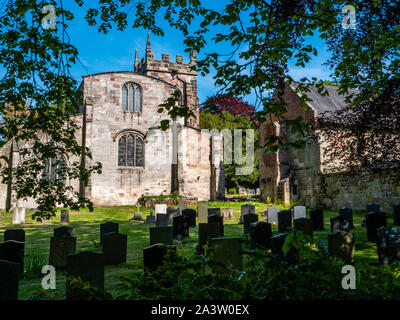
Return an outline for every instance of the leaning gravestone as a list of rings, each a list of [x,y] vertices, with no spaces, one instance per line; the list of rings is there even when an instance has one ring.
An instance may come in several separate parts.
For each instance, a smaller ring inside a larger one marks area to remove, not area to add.
[[[223,217],[217,214],[213,214],[208,217],[208,223],[214,223],[219,224],[220,228],[220,233],[219,233],[222,238],[224,235],[224,230]]]
[[[243,216],[244,234],[249,234],[251,231],[251,224],[257,222],[258,220],[258,215],[256,214],[251,213]]]
[[[337,231],[339,232],[332,233],[328,235],[328,251],[330,256],[339,258],[343,260],[347,264],[354,264],[354,254],[355,250],[354,243],[355,239],[353,233],[342,231]]]
[[[393,228],[381,227],[377,229],[377,248],[379,263],[385,265],[389,265],[396,261],[400,261],[400,234],[398,228]]]
[[[351,208],[340,208],[339,211],[339,215],[345,218],[349,223],[349,228],[352,229],[354,228],[353,219],[353,213]]]
[[[350,226],[349,222],[345,217],[341,216],[336,216],[338,217],[330,218],[331,228],[331,233],[334,233],[340,231],[344,231],[349,232],[350,230]]]
[[[83,300],[87,298],[85,291],[71,283],[70,278],[76,279],[80,278],[84,282],[88,282],[90,286],[104,291],[104,253],[96,253],[87,251],[77,253],[67,256],[67,273],[68,275],[66,285],[67,299],[76,300]]]
[[[215,223],[200,223],[198,224],[199,228],[199,232],[198,239],[199,240],[198,247],[199,251],[202,251],[202,247],[206,245],[212,237],[213,238],[217,238],[221,236],[220,231],[220,225]]]
[[[383,212],[369,212],[371,213],[367,213],[366,221],[367,231],[367,238],[369,242],[376,242],[377,240],[377,229],[381,227],[386,227],[386,214]]]
[[[242,224],[243,223],[243,219],[244,215],[249,214],[255,214],[255,206],[254,206],[250,204],[246,204],[241,206],[241,211],[240,222],[238,223]]]
[[[366,208],[366,212],[367,214],[371,212],[380,212],[380,206],[379,204],[371,203],[369,204],[367,204]]]
[[[167,212],[167,205],[165,204],[156,204],[155,207],[155,213],[158,214],[166,214]]]
[[[192,209],[185,209],[182,211],[182,215],[188,218],[189,227],[196,227],[196,211]]]
[[[157,270],[157,268],[163,264],[165,257],[168,253],[175,254],[176,252],[176,247],[158,243],[159,244],[150,245],[152,246],[143,249],[143,258],[144,270],[150,269],[151,270]]]
[[[103,236],[103,243],[102,247],[104,256],[104,265],[118,265],[126,262],[127,256],[127,235],[118,233],[110,233]]]
[[[393,207],[393,224],[396,225],[400,225],[400,204],[395,204]]]
[[[208,217],[208,205],[203,204],[199,204],[198,207],[198,222],[201,223],[207,223]]]
[[[106,223],[100,224],[100,243],[102,243],[102,239],[105,234],[110,233],[119,233],[119,224],[117,223],[112,222],[108,222]]]
[[[172,245],[173,243],[173,227],[164,226],[162,227],[156,227],[150,228],[150,246],[159,243],[167,245]]]
[[[19,270],[23,275],[24,269],[24,243],[11,240],[9,240],[2,243],[0,243],[0,260],[3,260],[15,263],[18,263],[20,266]]]
[[[67,259],[68,255],[76,253],[76,237],[58,237],[52,236],[50,241],[49,264],[57,268],[65,268],[67,265]]]
[[[21,229],[9,229],[4,232],[4,241],[8,241],[11,240],[25,243],[25,231]]]
[[[278,222],[278,213],[280,212],[280,208],[276,206],[270,206],[266,212],[267,214],[267,219],[269,223],[277,224]]]
[[[18,291],[20,272],[20,264],[8,261],[0,260],[0,301],[5,301],[18,300]]]
[[[315,231],[319,231],[324,230],[324,221],[323,210],[319,209],[315,209],[317,210],[311,210],[310,213],[310,219],[312,223],[314,232]]]
[[[207,215],[208,213],[208,217],[212,215],[221,215],[220,208],[208,208]]]
[[[180,216],[180,211],[178,207],[174,206],[172,207],[168,207],[167,209],[168,223],[171,224],[173,223],[173,218],[177,216]]]
[[[307,235],[311,237],[311,241],[313,238],[313,226],[311,220],[306,218],[300,218],[294,220],[294,228],[299,231],[302,231],[304,235]]]
[[[53,232],[53,237],[72,237],[74,236],[73,229],[74,228],[70,227],[62,226],[64,227],[59,227],[54,229]]]
[[[233,215],[234,209],[232,208],[221,208],[221,214],[225,221],[226,220],[231,220],[233,219]]]
[[[175,216],[173,219],[173,236],[175,239],[182,240],[180,239],[185,238],[189,237],[189,221],[187,216],[179,215],[181,216]]]
[[[165,214],[156,214],[156,227],[168,227],[168,223],[169,219],[167,215]]]
[[[288,228],[292,227],[292,216],[291,211],[287,210],[283,210],[285,211],[280,211],[278,214],[278,232],[283,233],[288,231]]]
[[[230,266],[234,269],[241,270],[243,265],[242,250],[242,242],[241,238],[237,237],[230,238],[210,238],[210,244],[211,250],[213,254],[212,261],[212,269],[214,273],[221,274],[227,272]]]
[[[304,206],[298,205],[293,207],[292,208],[293,220],[299,219],[302,218],[307,218],[306,213],[306,207]]]
[[[62,210],[61,213],[61,223],[69,223],[69,211],[67,210]]]
[[[251,223],[250,228],[250,236],[252,247],[253,248],[257,247],[261,247],[266,249],[270,248],[270,247],[272,232],[271,224],[266,222],[259,221],[257,222]]]

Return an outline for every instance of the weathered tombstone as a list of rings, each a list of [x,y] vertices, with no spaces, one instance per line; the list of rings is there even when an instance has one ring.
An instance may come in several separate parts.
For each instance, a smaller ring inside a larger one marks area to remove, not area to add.
[[[183,211],[183,210],[187,209],[187,204],[179,204],[178,206],[180,214],[181,216]]]
[[[198,224],[199,228],[199,235],[198,233],[199,247],[198,245],[199,250],[202,250],[202,247],[208,243],[211,238],[217,238],[221,236],[220,233],[220,225],[215,223],[200,223]]]
[[[83,300],[87,298],[85,291],[74,285],[70,278],[77,280],[79,278],[84,282],[88,282],[90,286],[104,291],[104,253],[96,253],[88,251],[83,251],[75,254],[68,255],[67,260],[67,273],[68,275],[66,285],[67,299],[76,300]]]
[[[367,213],[366,221],[367,231],[367,238],[369,242],[376,242],[377,240],[377,229],[381,227],[385,227],[386,225],[386,214],[383,212],[369,212],[371,213]]]
[[[169,253],[175,254],[176,250],[176,247],[158,243],[159,244],[150,245],[152,246],[143,249],[143,258],[144,270],[150,269],[151,270],[157,270],[157,268],[163,264],[166,255]]]
[[[127,235],[118,233],[110,233],[103,236],[103,245],[102,245],[104,257],[104,264],[109,265],[118,265],[126,262],[127,256]]]
[[[221,215],[223,216],[224,220],[231,220],[233,219],[233,215],[234,209],[232,208],[221,208]]]
[[[156,217],[153,215],[151,214],[146,216],[146,221],[143,223],[148,224],[155,224],[156,222]]]
[[[323,210],[319,209],[315,209],[317,210],[311,210],[310,213],[310,219],[312,223],[314,232],[315,231],[319,231],[324,230],[324,221]]]
[[[20,269],[20,273],[24,273],[24,244],[25,243],[11,240],[9,240],[2,243],[0,243],[0,260],[3,260],[15,263],[18,263],[20,266],[19,271]]]
[[[180,216],[180,211],[178,207],[174,206],[172,207],[168,207],[167,209],[168,223],[171,224],[172,224],[173,220],[174,217],[179,216]]]
[[[241,270],[243,265],[242,250],[242,243],[241,238],[237,237],[233,237],[231,238],[210,238],[210,244],[211,250],[213,254],[212,261],[212,268],[213,272],[221,274],[227,272],[230,265],[234,269]]]
[[[207,223],[208,217],[208,205],[203,204],[199,204],[198,207],[198,222],[201,223]]]
[[[7,241],[11,240],[21,242],[25,242],[25,231],[21,229],[9,229],[4,232],[4,241]]]
[[[293,219],[307,218],[306,212],[306,208],[305,206],[297,205],[291,208],[293,216]]]
[[[220,208],[211,208],[209,207],[207,212],[208,216],[208,217],[212,215],[221,215]]]
[[[288,228],[292,227],[292,216],[291,211],[287,210],[283,210],[285,211],[280,211],[278,214],[278,232],[283,233],[288,231]]]
[[[181,216],[175,216],[173,219],[173,237],[179,240],[189,237],[189,221],[187,217],[188,216],[179,215]]]
[[[185,209],[182,211],[182,215],[188,218],[189,227],[196,227],[196,211],[192,209]]]
[[[258,220],[258,215],[256,214],[251,213],[243,216],[244,234],[249,234],[251,231],[251,224],[257,222]]]
[[[50,241],[49,264],[57,268],[65,268],[67,265],[67,259],[68,255],[76,253],[76,237],[58,237],[52,236]]]
[[[167,205],[165,204],[156,204],[155,207],[155,213],[158,214],[166,214],[167,212]]]
[[[59,227],[54,229],[53,232],[53,237],[72,237],[74,236],[73,232],[73,228],[72,227],[68,227],[64,226],[63,227]]]
[[[366,212],[367,214],[371,212],[380,212],[380,206],[379,204],[371,203],[369,204],[367,204],[366,208]]]
[[[350,226],[349,222],[345,217],[341,216],[337,216],[333,218],[330,218],[331,229],[331,233],[334,233],[340,231],[344,231],[349,232],[350,230]]]
[[[168,222],[169,220],[168,215],[164,214],[156,214],[156,227],[168,227]]]
[[[18,291],[20,272],[20,264],[8,261],[0,260],[0,301],[5,301],[18,300]]]
[[[399,204],[395,204],[393,207],[393,224],[396,225],[400,225],[400,202]]]
[[[71,222],[69,220],[69,211],[67,210],[62,210],[61,213],[61,223],[67,223]]]
[[[266,222],[259,221],[257,222],[251,223],[250,228],[250,235],[251,243],[253,248],[257,247],[261,247],[266,249],[270,248],[271,244],[270,245],[271,241],[272,231],[271,224]]]
[[[161,227],[156,227],[150,228],[150,246],[155,244],[160,243],[168,245],[172,245],[173,243],[173,227],[163,226]]]
[[[297,219],[294,219],[294,228],[299,231],[303,231],[303,234],[311,237],[311,241],[313,238],[313,226],[311,220],[306,218],[301,218]]]
[[[377,229],[377,251],[378,255],[379,263],[385,265],[389,265],[396,261],[400,261],[400,234],[398,228],[393,228],[381,227]]]
[[[119,233],[119,224],[117,223],[112,222],[108,222],[106,223],[100,224],[100,243],[102,243],[102,238],[104,234],[111,233]]]
[[[13,224],[25,224],[25,221],[26,209],[22,207],[15,207],[12,209],[13,215],[12,225]]]
[[[339,213],[339,215],[345,218],[349,223],[349,228],[352,229],[354,228],[353,219],[353,213],[351,208],[340,208]]]
[[[269,223],[277,224],[278,222],[278,212],[280,212],[280,208],[276,206],[270,206],[266,212],[267,218],[267,219]]]
[[[136,207],[136,212],[134,214],[132,221],[141,221],[145,220],[143,218],[142,212],[141,214],[140,208],[141,206],[139,202],[137,202]]]
[[[219,224],[220,228],[220,237],[223,237],[224,235],[224,230],[223,217],[217,214],[213,214],[208,217],[208,223],[214,223]]]
[[[255,206],[254,206],[250,204],[246,204],[241,206],[241,211],[240,222],[238,223],[242,224],[243,222],[243,216],[247,214],[255,214]]]
[[[328,251],[330,256],[339,258],[343,260],[347,264],[354,264],[354,251],[355,253],[354,242],[355,238],[353,233],[342,231],[337,231],[339,232],[332,233],[328,235]]]

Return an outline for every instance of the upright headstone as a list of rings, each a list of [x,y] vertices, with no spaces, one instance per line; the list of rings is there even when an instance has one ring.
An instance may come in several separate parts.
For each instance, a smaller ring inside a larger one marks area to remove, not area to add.
[[[168,227],[168,222],[169,220],[168,215],[164,214],[158,214],[157,212],[156,217],[156,227]]]
[[[107,265],[118,265],[126,262],[127,256],[127,235],[118,233],[110,233],[103,236],[103,245],[102,245],[104,256],[104,263]]]
[[[7,241],[11,240],[21,242],[25,242],[25,231],[21,229],[9,229],[4,232],[4,241]]]
[[[396,225],[400,225],[400,203],[393,205],[393,224]]]
[[[213,254],[212,261],[212,268],[213,272],[221,274],[227,272],[229,267],[231,267],[234,269],[241,270],[243,265],[242,250],[242,243],[241,238],[237,237],[230,238],[210,238],[210,246]]]
[[[173,227],[164,226],[162,227],[158,227],[150,228],[150,246],[155,245],[153,244],[161,243],[167,245],[172,245],[173,243]]]
[[[250,234],[251,230],[251,224],[257,222],[258,220],[258,215],[256,214],[251,213],[243,216],[244,234]]]
[[[198,236],[199,244],[198,248],[200,252],[201,251],[203,246],[204,246],[209,242],[211,238],[217,238],[221,236],[220,231],[220,225],[215,223],[200,223],[198,224],[199,230],[199,234]]]
[[[181,216],[175,216],[173,219],[173,237],[179,240],[189,237],[189,221],[187,217],[188,216],[179,215]]]
[[[280,208],[276,206],[270,206],[266,212],[267,214],[267,219],[269,223],[277,224],[278,222],[278,213],[280,212]]]
[[[233,215],[234,209],[232,208],[221,208],[221,215],[223,216],[224,220],[231,220],[233,219]]]
[[[69,211],[67,210],[62,210],[61,213],[61,223],[67,223],[71,222],[69,220]]]
[[[355,237],[354,239],[354,234],[348,232],[342,231],[337,231],[339,232],[332,233],[328,235],[328,251],[330,256],[339,258],[343,260],[347,264],[354,264],[354,254],[355,250],[354,243]]]
[[[373,203],[369,203],[368,205],[367,203],[366,209],[366,213],[373,212],[380,212],[380,205],[378,204]]]
[[[311,237],[311,241],[313,238],[313,226],[311,220],[306,218],[300,218],[294,220],[294,227],[295,229],[303,232],[305,236],[306,235],[307,235]]]
[[[13,224],[25,224],[25,221],[26,209],[22,207],[15,207],[12,209],[13,215],[12,225]]]
[[[24,273],[24,244],[25,243],[11,240],[9,240],[2,243],[0,243],[0,260],[3,260],[11,262],[18,263],[20,266],[19,271],[20,269],[20,273]]]
[[[165,258],[168,253],[175,254],[176,250],[176,247],[158,243],[159,244],[150,245],[152,246],[143,249],[143,259],[144,269],[155,270],[163,264]]]
[[[376,242],[377,240],[377,229],[381,227],[386,227],[386,214],[383,212],[369,212],[371,213],[367,213],[366,221],[367,231],[367,238],[369,242]]]
[[[213,215],[208,216],[208,223],[214,223],[219,224],[220,228],[220,237],[223,237],[224,235],[224,230],[223,217],[217,214],[213,214]]]
[[[255,222],[250,225],[250,230],[251,228],[250,235],[251,243],[253,248],[257,247],[261,247],[266,249],[270,248],[271,244],[272,231],[271,224],[266,222],[258,221],[259,222]]]
[[[20,272],[20,264],[8,261],[0,260],[0,301],[7,301],[5,300],[11,301],[18,300],[18,292]]]
[[[198,222],[201,223],[207,223],[208,217],[208,205],[203,204],[199,204],[198,207]]]
[[[279,256],[282,260],[285,256],[282,250],[287,234],[281,234],[271,237],[271,243],[270,241],[271,249],[271,254]]]
[[[291,211],[287,210],[283,210],[285,211],[280,211],[278,214],[278,232],[283,233],[288,231],[288,228],[292,227],[292,216]]]
[[[220,208],[208,208],[208,217],[212,215],[221,215]]]
[[[304,206],[298,205],[293,207],[292,208],[293,220],[299,219],[302,218],[307,218],[306,213],[306,207]]]
[[[168,223],[171,224],[173,223],[173,218],[179,216],[180,216],[180,211],[178,207],[174,206],[172,207],[168,207],[167,209]]]
[[[396,261],[400,261],[400,233],[398,229],[394,228],[381,227],[377,229],[377,251],[378,255],[379,263],[385,265],[389,265]]]
[[[70,227],[62,226],[64,227],[59,227],[54,229],[53,232],[53,237],[72,237],[74,236],[73,229],[74,228]]]
[[[154,215],[150,214],[151,215],[147,215],[146,218],[145,222],[143,223],[148,224],[155,224],[156,222],[156,217]]]
[[[354,228],[353,219],[353,212],[351,208],[340,208],[339,211],[339,215],[345,218],[349,223],[349,225],[350,229]]]
[[[156,204],[155,207],[155,214],[166,214],[167,212],[167,205],[165,204]]]
[[[315,231],[319,231],[324,230],[324,219],[323,210],[319,209],[315,209],[317,210],[311,210],[310,213],[310,219],[312,223],[314,232]]]
[[[242,224],[243,223],[243,219],[244,215],[249,214],[255,214],[255,206],[250,204],[246,204],[241,206],[241,211],[240,222],[238,223]]]
[[[331,233],[334,233],[340,231],[344,231],[349,232],[350,230],[350,225],[348,220],[343,216],[337,216],[333,218],[330,218],[331,228]]]
[[[182,211],[182,215],[188,218],[189,227],[196,227],[196,211],[192,209],[185,209]]]
[[[100,224],[100,243],[102,243],[102,236],[108,233],[119,233],[119,225],[118,223],[110,222],[105,222],[107,223]]]
[[[137,202],[136,207],[136,211],[133,216],[132,221],[144,221],[143,216],[140,210],[141,206],[139,202]]]
[[[76,253],[76,237],[58,237],[52,236],[50,241],[49,264],[57,268],[65,268],[67,265],[67,259],[68,255]]]
[[[96,253],[88,251],[83,251],[75,254],[68,255],[67,260],[67,273],[68,275],[66,285],[67,299],[75,300],[83,300],[87,298],[86,293],[80,286],[76,286],[69,278],[76,279],[80,278],[84,282],[88,282],[90,286],[104,291],[104,253]]]

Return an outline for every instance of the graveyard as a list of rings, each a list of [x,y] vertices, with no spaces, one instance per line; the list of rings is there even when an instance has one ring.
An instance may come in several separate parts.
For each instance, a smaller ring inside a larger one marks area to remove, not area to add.
[[[108,298],[117,299],[127,293],[125,288],[121,286],[121,278],[137,279],[143,276],[144,268],[144,249],[165,240],[165,234],[152,241],[150,234],[152,229],[156,229],[154,223],[144,223],[150,215],[150,208],[140,207],[144,220],[134,220],[133,218],[137,212],[136,206],[125,206],[121,207],[95,207],[93,213],[86,209],[69,212],[69,222],[61,222],[61,210],[49,221],[41,223],[31,220],[28,211],[25,225],[12,225],[12,213],[2,213],[0,228],[1,241],[7,230],[21,229],[25,230],[24,253],[24,272],[19,281],[18,300],[39,299],[63,300],[66,296],[66,272],[73,274],[68,265],[70,258],[57,256],[50,262],[57,266],[56,281],[56,289],[44,291],[41,284],[42,279],[41,268],[49,263],[50,250],[61,250],[67,238],[72,240],[72,253],[90,252],[99,256],[106,256],[104,270],[102,266],[98,271],[104,274],[104,290],[109,294]],[[273,237],[278,238],[285,232],[290,235],[291,229],[282,230],[281,224],[270,223],[260,224],[260,222],[273,221],[273,217],[263,214],[271,205],[259,202],[208,202],[208,223],[199,223],[199,216],[195,219],[196,226],[189,227],[187,232],[181,232],[166,221],[163,231],[170,231],[168,245],[173,245],[178,255],[183,258],[201,254],[196,246],[202,241],[206,243],[207,239],[199,240],[199,230],[212,226],[215,230],[207,231],[217,235],[209,243],[216,242],[215,259],[220,259],[220,263],[231,263],[234,268],[244,268],[248,262],[247,256],[243,253],[243,260],[235,261],[230,250],[226,250],[221,240],[233,247],[238,252],[242,250],[241,239],[253,238],[252,231],[258,223],[260,238],[272,230],[271,238],[264,238],[268,243],[264,247],[273,247],[272,242]],[[367,227],[363,226],[366,212],[352,212],[353,227],[350,232],[341,232],[354,235],[354,261],[345,261],[354,265],[356,269],[360,266],[369,265],[373,268],[386,268],[379,264],[376,242],[368,241]],[[327,246],[327,239],[332,236],[331,221],[334,226],[337,220],[331,219],[338,216],[338,211],[323,210],[323,230],[311,230],[315,251],[318,245]],[[247,220],[252,214],[241,215],[241,209],[254,206],[255,215],[248,224]],[[301,226],[301,221],[310,219],[294,219],[294,227],[298,230],[303,230],[305,235],[310,232]],[[110,221],[116,224],[109,224],[110,230],[101,232],[113,232],[100,237],[100,225],[106,226]],[[290,212],[287,206],[279,206],[281,211],[277,213],[278,221],[282,212]],[[122,256],[118,256],[116,248],[124,243],[126,247],[122,251]],[[215,214],[219,212],[228,212],[233,208],[233,216]],[[96,271],[99,263],[95,263],[88,271],[90,274]],[[387,226],[393,223],[391,213],[387,213]],[[195,204],[189,204],[186,209],[199,210]],[[53,247],[54,239],[62,240],[58,247]],[[109,242],[108,237],[120,234],[124,236],[117,237]],[[254,249],[245,242],[242,249]],[[345,230],[344,226],[338,223],[337,230]],[[307,208],[306,216],[314,215]],[[270,231],[263,229],[267,225]],[[214,269],[223,273],[223,269]],[[269,249],[263,254],[270,254]],[[177,213],[177,217],[185,216]],[[72,234],[62,235],[66,232]],[[222,225],[222,236],[220,230]]]

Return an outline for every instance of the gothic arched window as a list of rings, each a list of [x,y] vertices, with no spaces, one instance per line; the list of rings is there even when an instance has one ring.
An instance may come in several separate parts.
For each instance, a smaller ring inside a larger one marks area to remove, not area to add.
[[[142,99],[142,92],[141,88],[138,84],[131,82],[127,82],[129,83],[125,83],[122,87],[122,108],[124,111],[135,112],[141,112],[142,108],[141,109]]]
[[[143,137],[137,133],[133,132],[129,132],[121,136],[118,141],[118,166],[133,167],[143,167],[143,154],[144,156],[143,147]]]
[[[51,159],[46,159],[44,167],[42,173],[42,178],[48,180],[53,184],[55,183],[64,184],[64,178],[66,166],[65,160],[62,158],[57,159],[53,158]]]

